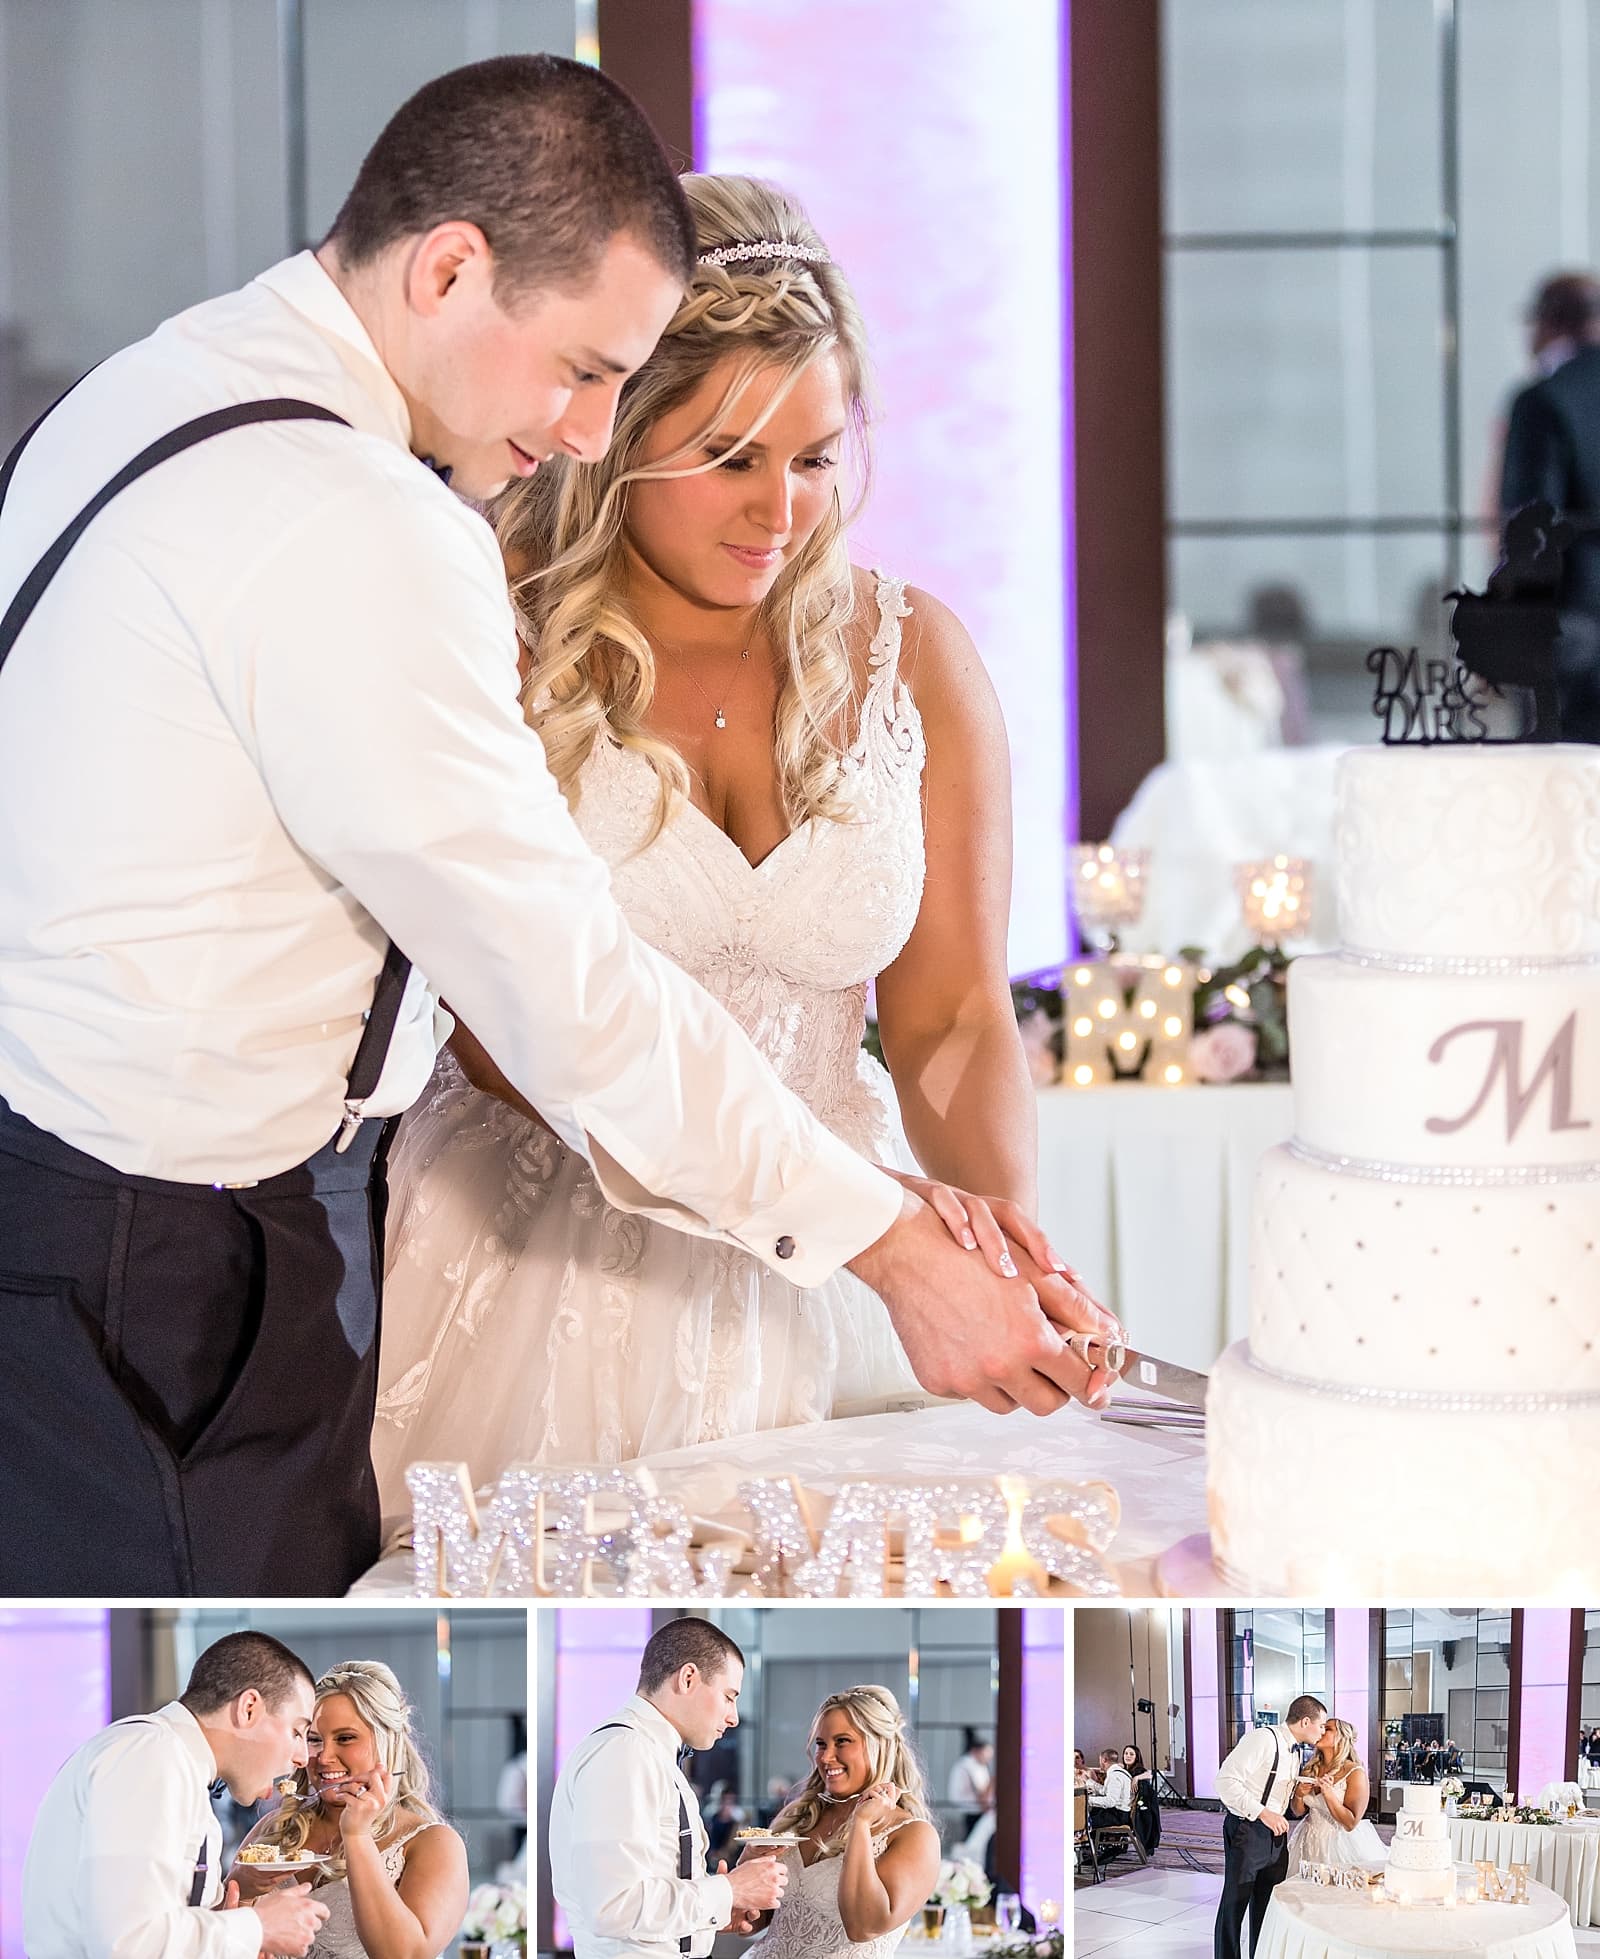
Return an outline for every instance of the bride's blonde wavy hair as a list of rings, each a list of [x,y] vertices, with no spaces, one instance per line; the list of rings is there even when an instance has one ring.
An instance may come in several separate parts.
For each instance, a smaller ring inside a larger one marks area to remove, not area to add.
[[[412,1709],[395,1674],[382,1662],[354,1660],[337,1665],[316,1682],[314,1693],[317,1704],[336,1694],[348,1697],[373,1735],[378,1763],[394,1777],[393,1794],[373,1824],[373,1836],[381,1846],[404,1819],[436,1824],[445,1820],[430,1802],[431,1777],[411,1726]],[[314,1819],[337,1813],[327,1810],[311,1783],[309,1765],[294,1772],[294,1786],[264,1826],[258,1840],[276,1844],[291,1852],[306,1846]],[[330,1859],[337,1874],[344,1872],[343,1854]]]
[[[812,1724],[813,1732],[831,1710],[839,1710],[863,1738],[868,1764],[868,1785],[884,1780],[896,1785],[898,1806],[915,1818],[932,1821],[922,1767],[905,1718],[893,1693],[885,1686],[867,1683],[827,1697],[819,1706]],[[809,1834],[830,1805],[824,1801],[825,1781],[814,1763],[809,1776],[776,1817],[772,1829]],[[825,1846],[823,1855],[842,1853],[843,1841]]]
[[[847,636],[854,614],[854,587],[845,534],[865,495],[871,463],[866,439],[868,371],[864,329],[849,287],[836,265],[777,257],[696,266],[691,285],[653,354],[622,388],[613,440],[603,460],[589,465],[557,460],[500,497],[490,513],[509,568],[521,635],[533,654],[523,704],[570,806],[577,804],[579,772],[602,731],[648,760],[660,782],[653,837],[690,784],[678,751],[646,729],[657,681],[654,653],[624,597],[629,485],[703,474],[718,466],[700,452],[735,412],[756,379],[777,372],[769,416],[808,368],[836,355],[848,406],[847,438],[859,490],[848,509],[837,486],[830,511],[764,600],[758,619],[783,667],[774,745],[783,807],[792,826],[814,816],[843,821],[852,815],[839,770],[856,686]],[[821,240],[796,202],[774,186],[747,177],[690,174],[681,179],[694,217],[700,253],[751,241],[821,249]],[[713,413],[673,453],[648,463],[640,461],[654,426],[726,366],[726,380]]]

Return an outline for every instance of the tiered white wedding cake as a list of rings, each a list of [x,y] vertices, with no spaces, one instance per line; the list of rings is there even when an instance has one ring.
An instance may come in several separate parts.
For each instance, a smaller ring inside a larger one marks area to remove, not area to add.
[[[1447,1820],[1441,1808],[1440,1792],[1432,1786],[1407,1784],[1384,1874],[1384,1889],[1389,1895],[1415,1903],[1439,1903],[1455,1892],[1455,1871]]]
[[[1255,1198],[1250,1341],[1230,1347],[1213,1370],[1208,1407],[1210,1525],[1215,1561],[1245,1591],[1296,1596],[1579,1596],[1600,1586],[1600,1541],[1591,1513],[1600,1478],[1600,750],[1569,746],[1362,748],[1342,758],[1337,779],[1336,872],[1344,948],[1293,962],[1289,979],[1295,1139],[1263,1160]]]

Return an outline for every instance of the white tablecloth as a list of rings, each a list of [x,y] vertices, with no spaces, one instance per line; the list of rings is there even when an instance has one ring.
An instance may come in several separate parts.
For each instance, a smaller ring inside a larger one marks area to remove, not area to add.
[[[998,1417],[970,1402],[762,1432],[642,1459],[664,1490],[679,1498],[694,1515],[739,1517],[736,1486],[743,1479],[794,1476],[808,1488],[830,1493],[849,1480],[931,1481],[1014,1473],[1031,1481],[1092,1479],[1110,1482],[1121,1497],[1122,1522],[1107,1557],[1131,1597],[1155,1592],[1155,1561],[1177,1541],[1205,1528],[1203,1443],[1197,1436],[1116,1428],[1075,1406],[1043,1420],[1023,1414]],[[390,1554],[352,1589],[361,1596],[410,1594],[412,1579],[409,1551]]]
[[[1526,1905],[1459,1902],[1454,1908],[1377,1906],[1365,1895],[1290,1880],[1273,1891],[1255,1959],[1410,1959],[1410,1955],[1427,1955],[1429,1959],[1577,1959],[1572,1930],[1562,1899],[1545,1887],[1531,1884]]]
[[[1515,1862],[1527,1865],[1531,1875],[1565,1899],[1573,1925],[1586,1926],[1600,1922],[1600,1821],[1552,1826],[1500,1824],[1458,1817],[1450,1819],[1449,1830],[1454,1853],[1459,1862],[1472,1863],[1489,1858],[1501,1870]]]
[[[1285,1084],[1243,1084],[1172,1089],[1127,1083],[1087,1089],[1053,1087],[1039,1092],[1040,1220],[1060,1252],[1123,1319],[1137,1346],[1179,1364],[1206,1371],[1226,1345],[1248,1332],[1248,1248],[1253,1175],[1262,1154],[1292,1132],[1290,1089]]]

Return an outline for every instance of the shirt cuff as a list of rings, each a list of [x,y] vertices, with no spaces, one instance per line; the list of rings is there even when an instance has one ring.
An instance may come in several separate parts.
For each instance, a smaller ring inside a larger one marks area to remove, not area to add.
[[[584,1139],[583,1153],[588,1157],[603,1196],[611,1205],[698,1236],[716,1237],[740,1245],[779,1276],[804,1289],[821,1284],[886,1233],[901,1215],[903,1188],[829,1131],[821,1130],[818,1152],[804,1167],[786,1176],[781,1196],[722,1233],[711,1228],[701,1216],[645,1188],[590,1136]]]
[[[220,1942],[227,1955],[227,1959],[256,1959],[262,1948],[262,1932],[258,1915],[252,1907],[240,1907],[230,1910],[216,1910],[212,1914],[221,1928],[223,1936]]]
[[[706,1928],[719,1929],[731,1920],[733,1910],[731,1882],[727,1876],[713,1874],[704,1878],[697,1887],[698,1898],[708,1915],[701,1921]]]

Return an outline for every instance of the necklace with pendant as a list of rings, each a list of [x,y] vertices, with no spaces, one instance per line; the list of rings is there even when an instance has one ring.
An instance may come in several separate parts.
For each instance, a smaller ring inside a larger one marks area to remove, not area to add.
[[[731,699],[744,675],[751,656],[750,648],[744,648],[739,655],[739,664],[720,702],[714,700],[698,680],[690,667],[684,663],[680,668],[713,710],[713,727],[718,730],[726,729],[728,725],[725,712],[726,703]],[[664,645],[659,645],[658,650],[670,653],[675,664],[679,664],[678,655]]]

